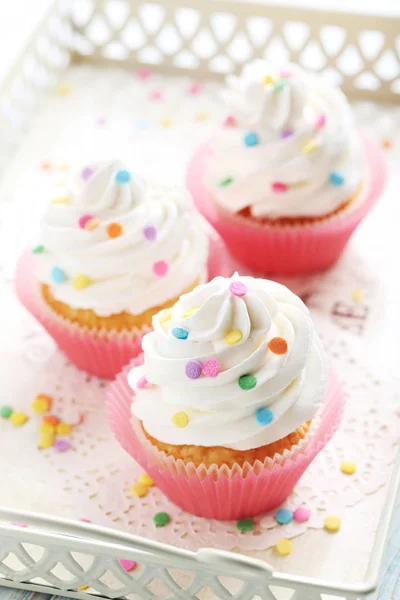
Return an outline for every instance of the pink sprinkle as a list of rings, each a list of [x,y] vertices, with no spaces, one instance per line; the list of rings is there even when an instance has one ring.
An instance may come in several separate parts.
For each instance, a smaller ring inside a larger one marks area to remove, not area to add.
[[[143,230],[144,236],[150,241],[155,241],[157,236],[157,232],[156,227],[148,225],[150,226],[145,226]]]
[[[212,378],[217,377],[221,369],[221,364],[219,360],[215,358],[213,358],[206,360],[203,364],[202,369],[203,373],[206,377],[210,377]]]
[[[193,83],[189,84],[188,91],[188,93],[192,95],[196,95],[200,93],[202,91],[203,87],[199,82],[191,82]]]
[[[232,294],[236,296],[240,297],[244,296],[247,292],[247,286],[243,283],[240,281],[235,280],[230,283],[229,289]]]
[[[322,113],[321,113],[318,117],[315,123],[315,127],[316,129],[320,129],[324,127],[326,123],[326,114]]]
[[[85,167],[82,172],[81,174],[82,178],[86,181],[93,175],[94,171],[95,170],[90,167]]]
[[[163,97],[162,91],[160,90],[153,90],[150,94],[150,99],[154,101],[158,101],[162,99]]]
[[[71,444],[69,440],[67,439],[57,439],[54,444],[54,449],[58,452],[63,452],[67,451],[71,448]]]
[[[291,136],[294,132],[293,129],[289,128],[283,128],[280,135],[281,139],[284,139]]]
[[[280,77],[285,78],[290,78],[292,75],[292,73],[289,69],[285,68],[281,68],[280,71]]]
[[[287,191],[288,187],[286,184],[279,182],[274,182],[271,184],[271,188],[273,192],[279,193]]]
[[[235,117],[231,115],[230,115],[226,117],[223,123],[223,126],[226,127],[234,127],[237,125],[237,121]]]
[[[138,380],[136,385],[137,389],[141,389],[145,387],[148,383],[148,381],[145,376],[143,376]]]
[[[81,518],[80,521],[83,522],[87,523],[91,523],[91,520],[85,518]]]
[[[78,223],[80,228],[84,229],[86,224],[92,219],[93,219],[93,216],[89,214],[86,214],[79,218]]]
[[[119,564],[128,572],[134,569],[137,565],[138,564],[134,561],[126,559],[118,559]]]
[[[161,260],[153,264],[153,270],[154,274],[160,277],[161,277],[165,276],[168,271],[168,265],[166,261]]]
[[[18,522],[12,522],[11,525],[18,527],[25,528],[27,527],[27,524],[26,523]]]
[[[300,523],[308,521],[310,517],[311,511],[308,509],[303,507],[299,507],[294,511],[293,516],[293,517],[295,521]]]
[[[152,72],[150,69],[146,68],[141,68],[136,71],[136,74],[139,79],[145,80],[151,77],[152,76]]]

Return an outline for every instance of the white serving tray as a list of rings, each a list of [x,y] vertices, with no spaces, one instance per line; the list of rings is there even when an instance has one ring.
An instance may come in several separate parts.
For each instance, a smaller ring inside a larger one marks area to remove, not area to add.
[[[37,425],[34,417],[18,431],[0,421],[3,477],[0,493],[0,584],[87,599],[89,592],[107,597],[164,598],[246,598],[314,600],[321,597],[362,598],[376,586],[399,481],[399,464],[394,462],[398,418],[396,336],[398,295],[397,266],[392,258],[398,255],[396,192],[400,175],[392,168],[387,191],[371,217],[361,226],[340,264],[326,275],[290,281],[290,285],[307,299],[336,369],[342,374],[353,402],[347,421],[349,432],[340,432],[297,489],[297,499],[317,503],[312,494],[330,496],[339,476],[326,477],[335,460],[354,443],[354,454],[366,452],[371,463],[344,495],[342,532],[329,537],[318,522],[294,540],[295,552],[283,560],[269,547],[278,532],[267,523],[256,538],[237,539],[225,524],[206,525],[170,510],[181,530],[154,531],[149,525],[152,513],[167,506],[156,490],[147,504],[136,504],[132,510],[128,494],[119,492],[133,482],[138,471],[110,436],[102,409],[105,386],[78,373],[55,349],[51,341],[16,302],[11,288],[16,255],[35,237],[40,214],[46,201],[49,182],[65,177],[66,169],[115,154],[147,176],[173,183],[182,183],[187,159],[194,146],[208,135],[223,113],[216,94],[217,83],[207,84],[203,94],[192,98],[185,91],[190,80],[214,75],[212,58],[199,58],[198,71],[180,73],[168,48],[172,33],[161,45],[161,64],[150,67],[160,73],[147,83],[132,74],[139,61],[153,56],[140,51],[159,42],[163,21],[155,27],[154,5],[166,11],[163,19],[173,22],[184,6],[200,14],[205,30],[217,12],[236,16],[236,34],[247,27],[247,17],[269,18],[278,36],[288,21],[306,22],[314,38],[328,24],[344,27],[351,41],[355,16],[245,4],[239,14],[236,2],[207,2],[199,8],[193,1],[154,3],[148,19],[145,2],[94,2],[82,0],[73,4],[87,7],[89,24],[77,26],[63,6],[55,3],[0,90],[0,124],[4,133],[0,140],[1,192],[0,214],[1,298],[0,378],[3,387],[2,402],[28,410],[33,396],[39,391],[55,393],[58,413],[72,419],[80,405],[86,417],[72,437],[74,451],[63,455],[36,451]],[[70,52],[71,39],[88,52],[90,38],[99,34],[99,19],[120,17],[127,8],[123,21],[114,21],[113,40],[118,41],[129,16],[139,15],[144,47],[128,52],[120,63],[109,60],[107,66],[92,66],[119,49],[106,38],[84,59]],[[399,116],[395,106],[383,109],[378,103],[359,101],[354,107],[361,128],[378,142],[398,132]],[[387,49],[391,50],[393,20],[356,16],[361,29],[382,30]],[[367,94],[378,101],[381,95],[395,99],[396,78],[380,80],[380,88]],[[122,570],[116,559],[135,559],[140,566],[129,574]],[[382,435],[374,438],[374,420],[371,416],[375,401],[381,421]],[[360,95],[356,76],[344,76],[346,90]],[[163,89],[163,102],[146,102],[152,89]],[[351,294],[359,289],[367,298],[355,305]],[[365,413],[359,418],[354,402],[364,403]],[[52,163],[48,174],[39,169],[42,160]],[[387,157],[394,166],[398,154],[396,146]],[[72,91],[64,96],[57,84],[69,85]],[[213,54],[230,51],[226,40]],[[370,448],[362,446],[363,435],[371,435]],[[183,42],[187,50],[197,34]],[[78,521],[83,517],[93,520],[91,526]],[[24,522],[27,528],[13,527],[12,522]],[[339,507],[337,492],[331,506]],[[52,47],[50,62],[44,49]],[[90,590],[75,591],[86,583]],[[288,531],[290,537],[303,531]],[[299,60],[300,50],[292,53]]]

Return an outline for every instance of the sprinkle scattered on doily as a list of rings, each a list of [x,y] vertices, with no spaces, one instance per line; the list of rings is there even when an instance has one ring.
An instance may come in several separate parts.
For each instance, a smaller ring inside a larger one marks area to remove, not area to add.
[[[49,434],[45,434],[40,436],[38,442],[38,447],[40,450],[49,448],[53,446],[55,442],[55,437],[50,432]]]
[[[185,428],[189,423],[189,417],[185,411],[179,411],[172,416],[171,420],[174,425],[178,428]]]
[[[357,466],[355,462],[351,461],[345,461],[343,462],[342,462],[340,467],[342,472],[345,474],[350,475],[354,474],[357,470]]]
[[[293,549],[293,546],[291,541],[285,538],[281,538],[277,543],[275,547],[277,551],[280,555],[285,556],[290,555]]]
[[[136,567],[137,563],[135,561],[127,559],[118,559],[119,564],[124,568],[124,570],[128,572],[132,570]]]
[[[69,435],[72,431],[72,427],[69,423],[61,422],[56,426],[56,434],[62,436]]]
[[[356,302],[361,302],[364,298],[364,293],[360,290],[354,290],[351,295],[352,299]]]
[[[134,496],[139,497],[143,497],[147,495],[148,491],[148,486],[140,482],[136,482],[131,486],[130,491]]]
[[[154,523],[156,527],[161,527],[165,526],[170,522],[170,518],[168,514],[164,512],[159,512],[154,515],[153,520]]]
[[[258,135],[254,132],[248,132],[244,137],[244,142],[246,146],[251,147],[258,145],[259,141],[259,139]]]
[[[239,531],[243,531],[244,532],[253,530],[255,526],[254,520],[250,518],[246,519],[242,519],[237,522],[236,527]]]
[[[10,407],[5,405],[0,408],[0,417],[7,419],[12,415],[13,411],[14,410]]]
[[[239,377],[238,382],[239,387],[243,390],[248,391],[254,388],[257,384],[257,380],[255,376],[250,374],[246,374]]]
[[[54,444],[54,449],[58,452],[65,452],[71,449],[71,442],[67,439],[57,439]]]
[[[12,412],[12,413],[9,418],[13,425],[17,426],[21,426],[27,422],[29,418],[27,414],[21,411],[17,412]]]
[[[299,523],[307,522],[309,519],[311,514],[310,510],[304,507],[299,507],[294,511],[293,516],[294,520]]]
[[[290,523],[293,519],[293,513],[290,509],[282,508],[277,511],[275,515],[275,520],[280,524],[286,524]]]
[[[339,531],[341,524],[341,520],[339,517],[335,516],[328,516],[324,521],[324,527],[328,532],[333,533]]]
[[[234,330],[230,332],[225,336],[224,340],[227,345],[233,345],[240,342],[243,336],[242,332],[239,330]]]
[[[41,414],[49,411],[51,408],[53,400],[52,397],[45,394],[38,394],[35,398],[31,405],[31,409],[37,414]]]

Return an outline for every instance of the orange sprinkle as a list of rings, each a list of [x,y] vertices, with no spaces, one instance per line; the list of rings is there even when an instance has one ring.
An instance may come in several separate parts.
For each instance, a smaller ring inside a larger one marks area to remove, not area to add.
[[[51,163],[47,161],[43,161],[41,164],[41,169],[44,170],[49,170],[51,167]]]
[[[110,238],[116,238],[120,236],[123,232],[123,228],[121,224],[117,222],[116,222],[109,224],[107,227],[107,233]]]
[[[384,138],[382,142],[383,147],[388,149],[392,147],[392,140],[389,138]]]
[[[42,423],[47,423],[45,424],[56,426],[59,422],[59,420],[57,416],[53,415],[48,415],[44,417],[43,416]]]
[[[284,338],[280,337],[275,337],[270,340],[268,344],[268,348],[272,352],[277,355],[282,355],[286,353],[288,349],[288,345],[286,340]]]

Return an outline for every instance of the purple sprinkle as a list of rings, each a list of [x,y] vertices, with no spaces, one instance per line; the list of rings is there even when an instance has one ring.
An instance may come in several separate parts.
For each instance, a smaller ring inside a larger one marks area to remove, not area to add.
[[[106,124],[106,118],[104,117],[98,117],[96,120],[97,125],[102,126]]]
[[[69,440],[67,439],[59,439],[55,441],[54,445],[54,449],[58,452],[64,452],[70,449],[71,448],[71,444]]]
[[[188,378],[192,379],[196,379],[200,376],[202,371],[202,367],[200,362],[194,360],[190,360],[186,365],[185,369],[185,373]]]
[[[281,138],[283,139],[288,137],[292,135],[293,135],[294,132],[293,129],[289,128],[283,128],[281,132]]]
[[[86,181],[93,175],[94,171],[95,170],[90,167],[85,167],[82,172],[81,174],[83,179]]]
[[[157,231],[155,227],[153,226],[145,226],[143,232],[144,232],[144,236],[150,241],[155,241],[157,236]]]

